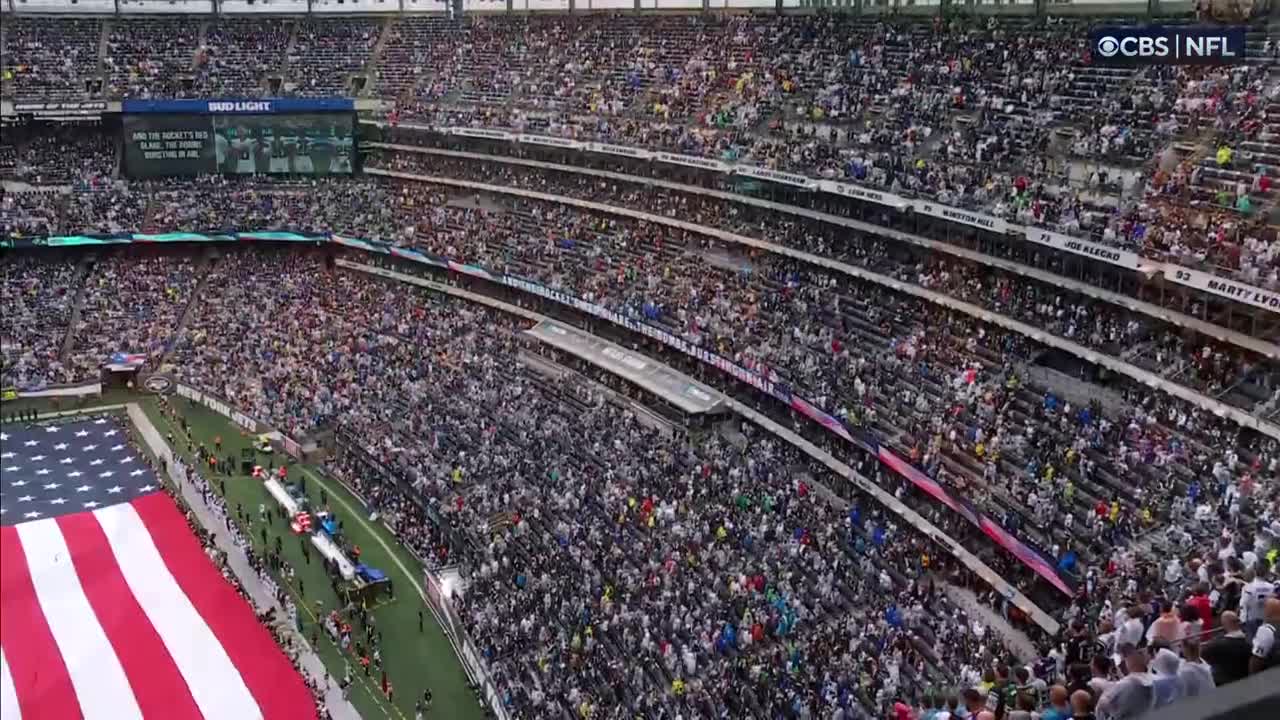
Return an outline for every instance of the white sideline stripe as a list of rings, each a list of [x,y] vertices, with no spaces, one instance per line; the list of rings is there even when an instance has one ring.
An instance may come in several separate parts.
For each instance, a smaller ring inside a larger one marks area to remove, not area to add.
[[[55,518],[48,518],[15,526],[30,569],[30,575],[38,601],[67,670],[85,720],[142,720],[142,715],[132,691],[130,683],[110,642],[84,592],[68,548]]]
[[[0,720],[21,720],[21,712],[13,679],[2,648],[0,648]]]
[[[179,586],[165,564],[148,529],[132,505],[125,503],[97,510],[93,513],[102,528],[122,574],[137,601],[166,647],[204,718],[233,718],[251,720],[262,718],[262,713],[241,675],[216,636]]]
[[[355,509],[343,498],[341,494],[305,467],[301,470],[318,484],[326,488],[330,499],[336,501],[345,509],[349,516],[355,518],[358,523],[367,530],[387,554],[400,571],[407,577],[411,585],[425,605],[427,601],[425,591],[414,573],[407,569],[397,553],[388,545],[374,527],[369,524],[363,512]]]

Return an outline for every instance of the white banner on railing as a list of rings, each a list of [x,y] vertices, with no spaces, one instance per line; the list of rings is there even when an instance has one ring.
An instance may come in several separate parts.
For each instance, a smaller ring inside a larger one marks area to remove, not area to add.
[[[856,185],[832,181],[821,181],[818,186],[824,191],[855,199],[867,201],[893,207],[900,210],[906,206],[906,201],[899,196],[889,193],[869,189]]]
[[[1022,234],[1028,241],[1104,261],[1127,269],[1160,268],[1160,263],[1146,263],[1137,255],[1062,234],[1014,224],[993,216],[926,201],[908,201],[894,194],[868,189],[857,185],[827,180],[815,181],[798,174],[786,173],[748,166],[737,167],[714,159],[668,153],[655,153],[639,148],[605,143],[583,142],[537,135],[519,135],[485,128],[420,126],[405,123],[398,127],[435,131],[464,136],[548,145],[637,158],[651,158],[668,163],[723,172],[732,172],[774,182],[819,189],[831,193],[902,209],[909,204],[923,214],[996,232]],[[1280,312],[1280,293],[1166,263],[1163,267],[1165,277],[1176,283],[1275,312]],[[374,122],[380,127],[386,123]]]
[[[566,148],[581,149],[582,144],[571,139],[549,136],[522,134],[516,137],[519,142],[524,143]]]
[[[1164,277],[1173,282],[1280,314],[1280,293],[1266,290],[1244,283],[1226,279],[1216,275],[1171,264],[1167,264],[1164,269]]]
[[[927,215],[965,224],[999,233],[1006,233],[1010,225],[1004,220],[988,215],[924,201],[913,201],[912,205],[917,211]]]
[[[784,184],[812,189],[817,188],[818,183],[803,175],[778,171],[766,168],[750,166],[735,166],[733,170],[734,174],[742,175]]]
[[[902,211],[909,204],[922,214],[995,232],[1022,234],[1028,241],[1100,260],[1129,269],[1161,269],[1169,281],[1274,312],[1280,312],[1280,293],[1175,265],[1144,261],[1140,256],[1062,234],[1014,224],[993,216],[926,201],[909,201],[894,194],[872,190],[856,185],[832,181],[806,181],[803,176],[747,166],[739,167],[714,159],[668,153],[655,153],[632,147],[601,143],[591,143],[529,135],[517,136],[509,132],[480,128],[454,127],[436,128],[403,124],[398,127],[430,130],[457,135],[511,141],[526,138],[526,142],[639,158],[652,158],[664,162],[722,172],[733,172],[770,181],[819,189],[831,193],[893,207]]]
[[[1137,254],[1087,241],[1071,236],[1028,226],[1025,230],[1025,237],[1028,241],[1099,260],[1118,266],[1134,270],[1139,270],[1142,260]]]
[[[643,149],[627,146],[593,142],[584,144],[584,149],[594,152],[624,156],[636,158],[647,159],[652,157],[652,153]]]
[[[510,141],[513,139],[513,135],[505,131],[482,128],[452,127],[447,129],[449,134],[472,137]]]
[[[731,170],[731,166],[721,161],[708,158],[668,153],[658,153],[653,157],[662,162],[692,167],[721,172],[727,172]]]

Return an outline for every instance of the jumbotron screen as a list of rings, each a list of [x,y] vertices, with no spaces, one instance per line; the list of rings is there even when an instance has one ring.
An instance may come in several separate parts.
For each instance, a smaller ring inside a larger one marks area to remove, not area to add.
[[[227,174],[291,174],[314,175],[349,174],[353,172],[354,144],[352,115],[348,113],[305,113],[277,115],[126,115],[123,119],[126,176],[133,178],[147,178],[220,173]]]

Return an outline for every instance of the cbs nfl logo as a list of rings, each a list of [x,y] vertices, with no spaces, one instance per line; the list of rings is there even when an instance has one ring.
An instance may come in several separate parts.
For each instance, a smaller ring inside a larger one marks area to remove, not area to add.
[[[1101,65],[1215,65],[1244,63],[1246,48],[1245,30],[1239,27],[1183,26],[1147,26],[1143,27],[1106,27],[1095,30],[1091,35],[1091,49],[1094,62]]]

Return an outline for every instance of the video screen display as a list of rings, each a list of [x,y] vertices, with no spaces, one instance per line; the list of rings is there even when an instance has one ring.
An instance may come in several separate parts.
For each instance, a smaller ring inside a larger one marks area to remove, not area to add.
[[[353,172],[354,144],[352,115],[348,113],[310,113],[304,114],[258,115],[126,115],[123,120],[126,174],[133,178],[145,178],[219,173],[228,174],[290,174],[313,175],[348,174]]]

